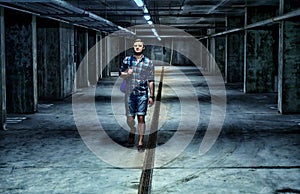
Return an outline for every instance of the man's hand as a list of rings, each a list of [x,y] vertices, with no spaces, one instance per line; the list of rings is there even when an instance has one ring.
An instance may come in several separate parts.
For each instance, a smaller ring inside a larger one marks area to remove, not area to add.
[[[150,97],[149,98],[148,103],[150,108],[154,103],[154,98]]]
[[[133,69],[128,69],[127,71],[123,72],[121,72],[121,77],[124,79],[128,79],[133,73]]]
[[[130,70],[129,68],[127,73],[130,75],[133,73],[133,69],[130,68]]]

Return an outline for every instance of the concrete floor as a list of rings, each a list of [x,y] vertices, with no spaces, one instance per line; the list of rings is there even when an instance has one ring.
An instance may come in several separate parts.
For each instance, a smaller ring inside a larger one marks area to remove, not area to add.
[[[211,149],[203,155],[199,155],[199,148],[208,127],[211,122],[211,102],[210,94],[218,87],[208,88],[206,80],[214,77],[201,77],[194,67],[167,67],[165,74],[158,127],[157,146],[155,151],[151,193],[179,193],[231,194],[242,193],[300,193],[300,115],[280,115],[277,111],[277,95],[273,93],[255,94],[243,94],[241,84],[226,85],[227,105],[224,123],[218,114],[212,116],[218,119],[223,124],[219,135],[211,138],[210,142],[217,138]],[[8,131],[0,131],[1,160],[0,165],[0,193],[106,193],[127,194],[138,193],[139,183],[146,153],[138,153],[135,146],[126,145],[128,129],[125,123],[123,97],[117,87],[121,80],[114,77],[102,80],[97,86],[78,90],[73,97],[57,102],[40,102],[38,112],[34,114],[14,115],[9,115]],[[151,120],[155,107],[150,107],[147,119],[147,140],[151,124]],[[159,80],[160,68],[157,68],[157,80]],[[195,89],[196,98],[192,95]]]

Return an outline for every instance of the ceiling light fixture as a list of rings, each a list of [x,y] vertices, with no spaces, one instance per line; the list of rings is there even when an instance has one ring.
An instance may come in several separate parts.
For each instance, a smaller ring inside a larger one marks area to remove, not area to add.
[[[144,4],[143,0],[134,0],[134,1],[137,5],[139,7],[143,7],[144,5]]]
[[[147,21],[151,19],[151,16],[148,14],[144,14],[145,21],[146,19]]]
[[[148,14],[149,12],[146,6],[144,6],[143,9],[144,14]]]
[[[143,0],[134,0],[134,1],[138,7],[142,7],[144,15],[143,15],[148,24],[152,26],[153,28],[151,29],[155,37],[160,41],[161,41],[161,39],[153,25],[153,21],[151,20],[151,16],[148,9],[147,10],[147,6],[144,4]]]

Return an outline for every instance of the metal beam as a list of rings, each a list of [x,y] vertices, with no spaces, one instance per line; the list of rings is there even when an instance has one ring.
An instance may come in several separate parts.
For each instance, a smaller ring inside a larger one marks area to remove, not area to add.
[[[128,12],[142,12],[144,11],[140,8],[134,9],[104,9],[90,8],[85,9],[88,11],[97,12],[97,11],[102,12],[108,12],[106,11],[117,12],[125,11]],[[182,9],[176,8],[160,8],[159,11],[178,11],[176,12],[182,11]],[[154,11],[158,11],[158,10],[154,8],[155,9],[148,8],[148,10],[149,12]]]
[[[187,18],[191,17],[193,18],[197,17],[214,18],[223,18],[227,15],[225,14],[164,14],[154,13],[156,14],[151,14],[152,17],[158,16],[161,17],[178,17]],[[121,17],[119,16],[126,17],[142,17],[142,15],[138,14],[128,14],[124,13],[120,14],[115,13],[117,14],[100,14],[100,15],[108,17]]]
[[[258,22],[244,26],[245,27],[237,28],[233,29],[218,33],[210,35],[211,36],[206,36],[200,39],[200,40],[205,39],[212,37],[223,36],[232,33],[241,32],[239,31],[249,30],[254,28],[268,25],[272,25],[281,21],[289,19],[295,17],[300,16],[300,9],[298,9],[293,11],[292,11],[281,16],[277,16],[269,19]]]
[[[78,14],[80,13],[75,13],[73,14],[43,14],[43,16],[50,17],[89,17],[89,14],[83,13]]]
[[[44,3],[51,2],[51,0],[0,0],[0,2],[5,3]]]
[[[5,4],[1,6],[13,9],[20,11],[27,12],[34,15],[38,15],[38,16],[56,20],[61,20],[61,17],[65,17],[62,20],[70,24],[77,25],[72,22],[72,20],[68,20],[67,17],[79,17],[77,16],[89,18],[94,20],[102,25],[109,26],[111,26],[111,31],[114,30],[120,30],[124,31],[133,35],[135,35],[135,33],[119,26],[115,24],[110,21],[103,18],[93,13],[84,10],[80,8],[76,7],[69,3],[65,1],[61,0],[0,0],[0,4],[5,2]],[[62,8],[65,9],[65,12],[71,11],[73,13],[71,14],[45,14],[41,13],[37,10],[34,10],[30,9],[30,6],[21,8],[17,8],[14,6],[20,5],[17,3],[46,3],[45,6],[49,3],[56,5],[58,8]],[[89,27],[90,26],[85,25],[88,29]]]

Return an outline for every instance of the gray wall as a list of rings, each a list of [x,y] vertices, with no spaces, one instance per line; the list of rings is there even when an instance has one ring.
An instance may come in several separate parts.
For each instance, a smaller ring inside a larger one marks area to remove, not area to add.
[[[6,80],[5,61],[5,41],[4,14],[4,8],[0,8],[0,51],[0,77],[0,115],[1,113],[0,120],[1,124],[0,126],[0,130],[6,128],[6,115],[7,117],[6,110]]]
[[[62,99],[72,94],[74,86],[75,73],[74,54],[74,31],[72,26],[53,21],[46,20],[42,19],[38,19],[37,22],[38,23],[37,28],[38,65],[38,90],[40,100],[44,100],[48,99],[57,100]]]
[[[246,31],[246,38],[245,43],[246,47],[245,58],[245,69],[244,73],[245,77],[245,81],[244,92],[275,92],[275,69],[278,65],[278,61],[276,57],[278,54],[278,43],[276,40],[278,33],[278,28],[271,28],[265,27],[265,29],[260,29],[250,30]],[[267,19],[276,15],[276,9],[261,7],[255,7],[253,8],[247,8],[247,19],[246,23],[250,24]]]
[[[35,112],[36,108],[34,102],[34,81],[33,52],[33,40],[32,36],[33,32],[32,25],[32,15],[22,13],[9,10],[5,10],[5,44],[7,52],[6,53],[6,79],[7,95],[7,112],[12,113],[31,113]],[[18,13],[18,17],[14,16]]]
[[[244,70],[243,72],[244,66],[244,35],[241,31],[240,33],[230,34],[227,37],[227,63],[226,80],[228,83],[243,82],[244,74]],[[244,24],[244,18],[236,17],[232,17],[227,19],[227,25],[232,28],[236,27],[241,26]]]

